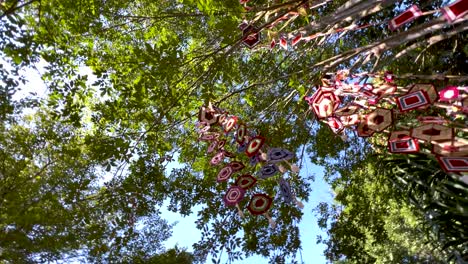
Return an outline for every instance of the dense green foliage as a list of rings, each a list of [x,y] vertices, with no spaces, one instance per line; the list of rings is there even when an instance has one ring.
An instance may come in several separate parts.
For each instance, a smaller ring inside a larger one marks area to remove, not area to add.
[[[467,184],[459,180],[458,176],[448,175],[442,171],[436,161],[424,155],[410,157],[398,156],[385,159],[377,157],[371,157],[357,164],[352,171],[341,171],[342,176],[334,181],[337,205],[321,204],[316,210],[321,216],[319,223],[323,229],[328,227],[328,238],[318,238],[329,246],[326,252],[328,259],[336,261],[346,257],[347,263],[444,263],[449,259],[459,259],[466,254],[466,227],[468,223],[466,212],[468,199],[466,198]]]
[[[435,169],[434,161],[427,156],[418,159],[419,167],[408,166],[405,160],[383,160],[372,155],[386,148],[353,135],[345,142],[308,114],[303,98],[327,71],[346,68],[362,71],[389,69],[398,74],[436,74],[467,75],[468,46],[466,18],[448,26],[437,13],[424,16],[397,32],[390,32],[386,22],[414,2],[427,11],[444,6],[447,1],[384,1],[380,6],[373,1],[251,1],[252,10],[246,11],[237,1],[189,0],[160,1],[84,0],[6,0],[0,2],[0,117],[2,121],[0,143],[0,259],[15,262],[42,262],[72,258],[101,262],[125,261],[167,263],[204,262],[209,255],[216,261],[227,251],[229,262],[256,254],[268,257],[272,263],[294,262],[300,246],[298,224],[302,215],[300,209],[276,202],[271,213],[278,222],[277,229],[269,229],[266,218],[250,216],[243,220],[223,206],[221,197],[227,186],[214,180],[219,168],[210,166],[205,156],[206,146],[198,141],[194,127],[198,108],[209,101],[240,117],[248,126],[266,137],[268,146],[284,147],[298,153],[297,161],[307,158],[326,169],[325,177],[336,193],[336,205],[319,205],[320,226],[328,229],[328,238],[318,239],[327,245],[326,256],[331,261],[361,263],[401,263],[436,262],[467,254],[466,213],[466,186],[458,182],[458,178]],[[159,214],[163,201],[169,201],[169,210],[188,216],[196,205],[201,207],[196,224],[202,232],[202,239],[193,246],[193,256],[178,249],[164,251],[161,243],[170,236],[171,225]],[[27,84],[24,70],[39,68],[48,91],[46,95],[31,94],[16,101],[13,96]],[[242,46],[242,33],[237,27],[244,18],[262,29],[263,42],[252,51]],[[324,35],[285,50],[278,48],[270,50],[270,41],[284,35],[300,33],[305,36],[320,33]],[[291,184],[298,198],[306,201],[313,190],[312,177],[292,177]],[[277,191],[277,181],[265,180],[256,189],[274,195]],[[274,27],[267,27],[291,10],[300,15]],[[359,30],[337,31],[345,26],[375,24]],[[426,178],[426,163],[431,164],[431,178]],[[180,163],[181,168],[169,170],[173,161]],[[440,86],[450,84],[449,79],[437,82]]]

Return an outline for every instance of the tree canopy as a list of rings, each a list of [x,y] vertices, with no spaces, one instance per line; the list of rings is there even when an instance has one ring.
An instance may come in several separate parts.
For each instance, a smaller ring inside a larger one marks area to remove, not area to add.
[[[254,255],[263,255],[273,263],[294,262],[301,247],[298,225],[302,215],[300,208],[276,200],[270,212],[277,222],[276,229],[269,228],[267,218],[250,216],[243,218],[223,205],[222,196],[229,184],[215,181],[220,167],[210,166],[206,144],[200,141],[196,126],[200,107],[211,104],[236,116],[252,131],[265,137],[267,146],[286,148],[297,155],[292,162],[301,165],[306,158],[326,169],[325,178],[335,192],[335,204],[321,204],[316,209],[321,227],[327,229],[328,237],[317,239],[327,245],[326,256],[330,262],[383,263],[391,262],[414,263],[464,259],[468,254],[467,235],[463,228],[467,223],[467,187],[456,175],[442,171],[434,158],[426,153],[412,157],[388,156],[385,131],[367,140],[351,132],[338,136],[309,109],[305,98],[341,70],[349,70],[350,75],[368,72],[374,77],[365,79],[377,85],[383,72],[393,71],[399,88],[415,82],[432,82],[439,91],[447,85],[461,85],[468,83],[468,17],[463,15],[451,21],[441,14],[450,1],[349,0],[345,1],[281,0],[223,1],[197,0],[152,1],[90,0],[2,0],[0,4],[0,63],[1,81],[0,194],[0,259],[12,262],[42,262],[75,258],[98,262],[128,261],[166,263],[204,262],[209,255],[217,262],[225,251],[230,262]],[[169,201],[169,210],[185,215],[192,213],[195,206],[201,206],[196,225],[202,232],[202,239],[193,246],[193,255],[176,248],[165,251],[161,242],[170,237],[172,224],[166,221],[160,211],[164,201]],[[466,112],[452,118],[443,108],[434,108],[404,115],[394,127],[405,127],[423,113],[449,119],[458,139],[466,139]],[[38,68],[45,65],[40,71],[47,90],[46,96],[32,93],[18,100],[13,96],[28,85],[27,72]],[[290,172],[288,179],[296,198],[306,201],[313,190],[313,176],[303,178]],[[392,30],[388,22],[415,4],[423,12],[415,19]],[[272,195],[279,193],[278,182],[274,178],[259,182],[255,190]],[[250,160],[238,154],[239,159],[247,164]],[[246,198],[239,204],[244,208],[248,202]],[[171,170],[175,161],[182,166]]]

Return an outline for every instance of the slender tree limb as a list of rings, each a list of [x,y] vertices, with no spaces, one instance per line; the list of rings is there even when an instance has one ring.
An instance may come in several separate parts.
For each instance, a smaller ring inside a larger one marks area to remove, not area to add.
[[[375,62],[374,63],[374,64],[371,71],[374,72],[376,71],[376,68],[377,70],[381,59],[381,54],[378,54]]]
[[[247,86],[243,88],[233,91],[220,99],[214,102],[215,105],[218,106],[223,102],[235,95],[241,93],[257,86],[265,85],[273,83],[279,81],[276,79],[274,80],[259,83],[255,83]]]
[[[377,0],[379,1],[367,0],[369,1],[359,3],[359,4],[351,8],[340,11],[326,17],[318,21],[313,22],[307,26],[301,28],[290,33],[289,36],[290,37],[294,36],[300,33],[303,35],[307,35],[311,34],[315,31],[324,27],[354,20],[358,20],[369,15],[376,13],[382,10],[388,6],[396,2],[398,0]]]
[[[429,47],[441,41],[449,38],[455,35],[464,31],[468,30],[468,23],[465,23],[447,32],[444,32],[438,35],[431,37],[428,39],[423,41],[417,42],[409,46],[395,55],[394,59],[398,59],[404,56],[405,56],[411,51],[421,47]]]
[[[376,54],[380,54],[385,51],[392,48],[396,47],[407,42],[413,41],[428,34],[438,31],[442,29],[447,26],[444,18],[441,17],[434,20],[424,24],[420,25],[409,30],[395,35],[393,35],[386,39],[375,42],[371,44],[353,49],[325,60],[314,65],[314,67],[325,65],[328,68],[332,68],[343,62],[348,60],[358,54],[369,52]],[[456,21],[455,23],[460,23],[464,22],[468,20],[468,18],[464,18]]]
[[[4,11],[3,14],[0,15],[0,19],[2,19],[5,17],[14,13],[20,9],[29,5],[30,5],[35,2],[39,1],[41,0],[33,0],[26,2],[17,6],[16,4],[20,3],[18,2],[20,1],[15,1],[15,3],[13,3],[11,7]]]
[[[266,11],[276,11],[280,9],[289,8],[294,7],[296,3],[301,2],[307,2],[309,1],[299,0],[293,0],[287,2],[274,5],[266,7],[256,7],[249,11],[249,13],[255,12]]]
[[[123,18],[136,19],[161,20],[169,18],[177,18],[198,17],[206,17],[210,16],[202,13],[164,13],[159,16],[149,16],[129,15],[117,15],[114,17]],[[225,13],[216,13],[215,16],[225,15]]]
[[[348,1],[344,4],[336,9],[335,12],[340,13],[338,12],[342,12],[352,7],[357,5],[358,4],[364,0],[350,0]]]
[[[11,3],[10,7],[5,10],[4,10],[2,15],[0,15],[0,18],[2,18],[7,15],[15,11],[12,10],[14,10],[19,2],[19,0],[16,0],[12,3]],[[0,6],[3,10],[4,6]],[[3,3],[3,1],[0,2],[1,3]]]
[[[445,80],[447,79],[451,81],[457,82],[461,82],[468,81],[468,75],[448,75],[440,74],[426,75],[408,74],[404,74],[399,76],[398,77],[398,78],[407,79],[413,79],[432,80]]]

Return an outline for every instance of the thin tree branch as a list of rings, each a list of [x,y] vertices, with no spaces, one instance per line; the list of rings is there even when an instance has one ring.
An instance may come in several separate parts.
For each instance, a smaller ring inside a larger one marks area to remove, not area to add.
[[[299,0],[294,0],[283,3],[274,5],[267,7],[262,7],[254,8],[248,12],[252,12],[269,11],[275,11],[278,9],[286,8],[290,8],[294,6],[294,4],[298,3],[299,2],[307,2],[309,1]]]
[[[450,81],[461,82],[468,81],[468,75],[449,75],[439,74],[427,75],[407,74],[402,74],[404,75],[399,75],[398,78],[407,79],[413,79],[432,80],[444,80],[449,79]]]
[[[371,44],[353,49],[325,60],[314,65],[314,67],[325,65],[328,69],[336,66],[341,63],[348,60],[358,54],[361,54],[366,52],[370,52],[374,54],[379,54],[387,50],[408,42],[413,41],[417,39],[426,35],[442,29],[446,26],[445,18],[441,17],[429,22],[413,28],[407,31],[394,35],[393,35],[386,39],[375,42]],[[468,18],[464,18],[456,21],[455,23],[459,23],[464,22],[468,20]]]
[[[376,1],[372,0],[368,0],[370,1],[363,2],[351,8],[340,11],[339,12],[335,11],[335,14],[329,15],[318,21],[313,22],[307,26],[303,27],[292,32],[289,35],[290,38],[300,33],[303,35],[309,35],[315,31],[324,27],[331,25],[339,24],[343,22],[348,22],[354,20],[358,20],[369,15],[376,13],[382,10],[398,0],[380,0]]]
[[[455,35],[464,31],[468,30],[468,23],[465,23],[447,32],[444,32],[438,35],[431,37],[430,38],[423,41],[417,42],[409,46],[395,55],[394,59],[398,59],[406,55],[411,51],[420,47],[425,47],[427,48],[441,41],[449,38]]]
[[[18,10],[26,6],[30,5],[35,2],[40,1],[41,0],[33,0],[29,1],[17,6],[15,5],[19,3],[19,1],[18,0],[13,3],[11,7],[3,12],[4,13],[0,15],[0,19],[2,19],[7,16],[12,14]]]
[[[163,14],[159,16],[149,16],[129,15],[117,15],[114,17],[121,18],[139,19],[150,20],[148,19],[156,20],[160,20],[170,18],[177,18],[198,17],[208,17],[208,15],[201,13],[166,13],[168,14]],[[214,16],[226,15],[225,14],[225,13],[215,13]]]
[[[360,3],[361,2],[363,1],[361,0],[350,0],[344,4],[336,9],[335,12],[337,13],[342,12]]]

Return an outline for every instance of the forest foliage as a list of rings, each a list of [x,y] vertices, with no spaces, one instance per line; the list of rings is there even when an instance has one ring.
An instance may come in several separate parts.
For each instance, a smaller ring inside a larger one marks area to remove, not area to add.
[[[448,24],[438,10],[450,1],[365,0],[331,1],[296,0],[286,1],[253,0],[242,6],[238,1],[188,0],[161,1],[83,0],[2,0],[0,4],[0,116],[1,120],[0,155],[0,260],[12,262],[41,262],[75,259],[97,262],[133,261],[138,262],[176,260],[180,263],[203,262],[209,257],[216,263],[224,251],[231,262],[253,255],[262,255],[273,263],[297,262],[301,244],[298,225],[303,214],[299,208],[276,201],[271,212],[279,225],[273,230],[265,218],[249,216],[242,220],[234,210],[226,209],[221,198],[228,185],[215,182],[219,167],[210,167],[205,144],[200,143],[195,127],[200,106],[210,103],[244,119],[250,128],[266,136],[269,145],[286,148],[298,154],[295,161],[301,165],[305,158],[325,168],[325,178],[335,193],[334,204],[321,203],[315,210],[319,218],[319,226],[327,231],[327,237],[319,237],[317,242],[326,244],[325,256],[332,263],[443,263],[468,257],[468,206],[467,185],[456,175],[445,173],[431,156],[423,154],[411,156],[387,155],[383,133],[369,140],[350,133],[345,141],[315,119],[304,100],[327,73],[345,69],[355,72],[394,72],[401,87],[413,82],[431,82],[439,89],[449,85],[466,85],[468,72],[468,16]],[[195,206],[201,207],[196,224],[203,234],[190,254],[180,249],[165,250],[161,242],[170,237],[172,224],[166,221],[160,211],[164,201],[169,201],[168,209],[183,215],[191,214]],[[388,21],[414,4],[420,7],[424,15],[395,31],[388,29]],[[14,96],[29,85],[27,73],[38,70],[47,88],[46,95],[31,93],[18,99]],[[299,200],[306,201],[314,190],[313,177],[293,177],[290,184]],[[249,23],[261,31],[261,42],[253,50],[245,46],[239,24]],[[272,180],[261,182],[262,191],[271,194],[277,193],[277,183]],[[293,46],[291,40],[300,34],[305,37]],[[286,39],[286,48],[271,43]],[[466,116],[455,121],[466,128]],[[172,162],[178,162],[182,167],[170,170]],[[444,115],[441,109],[434,114]]]

